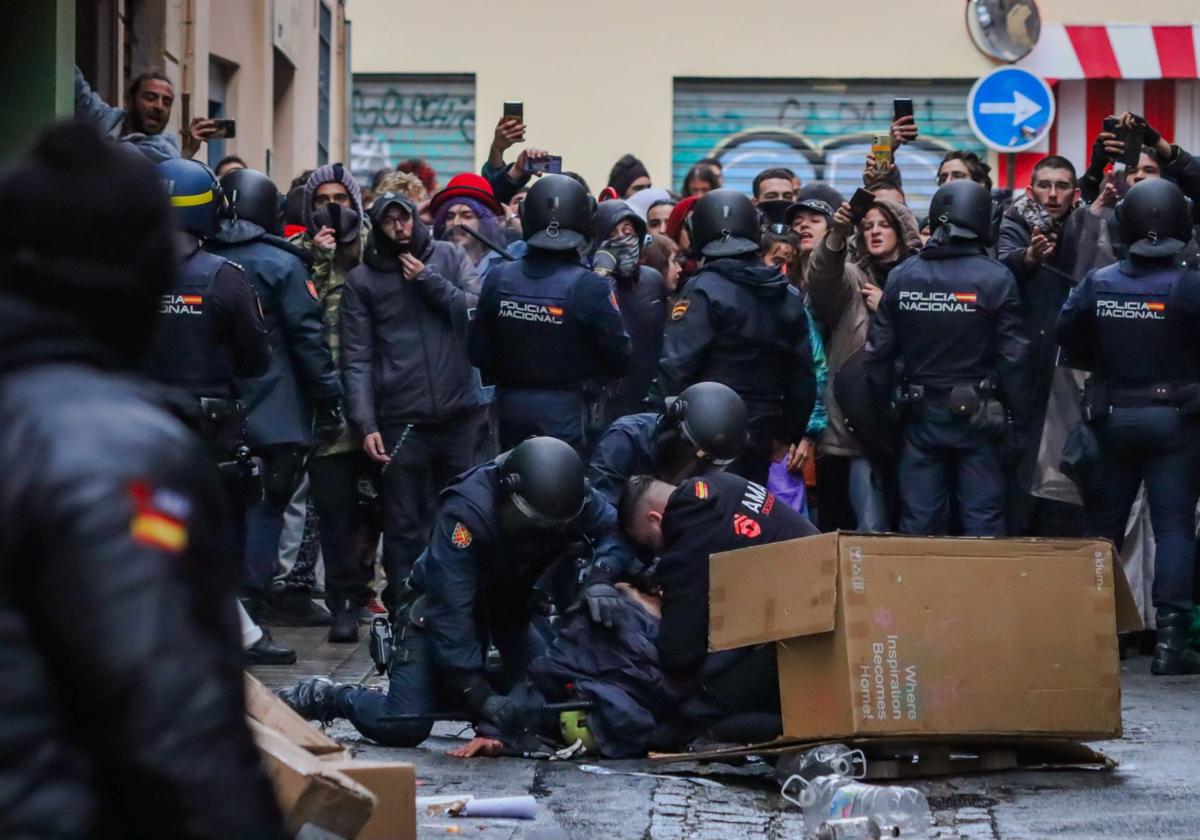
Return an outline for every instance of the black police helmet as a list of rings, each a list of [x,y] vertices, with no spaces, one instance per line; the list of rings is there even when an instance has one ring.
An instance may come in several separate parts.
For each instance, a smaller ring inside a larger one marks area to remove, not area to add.
[[[282,233],[282,219],[279,210],[281,205],[280,194],[274,183],[267,175],[253,169],[238,169],[221,177],[221,185],[229,201],[231,216],[236,220],[245,220],[261,227],[269,233],[278,234]]]
[[[705,194],[694,206],[691,221],[693,246],[705,257],[714,258],[738,256],[757,251],[760,246],[760,233],[758,212],[752,201],[746,195],[731,189],[718,189]]]
[[[572,447],[561,440],[545,436],[528,438],[502,457],[500,469],[501,486],[510,501],[532,528],[553,530],[563,528],[575,520],[582,510],[586,489],[584,463]]]
[[[519,210],[524,238],[530,246],[551,251],[577,251],[590,241],[592,230],[592,218],[595,211],[595,202],[578,182],[564,175],[553,174],[542,177],[528,192]]]
[[[748,442],[747,412],[741,397],[726,385],[715,382],[701,382],[690,386],[668,404],[659,421],[655,449],[656,475],[664,480],[679,481],[704,469],[726,467],[742,455]]]
[[[929,215],[932,235],[945,225],[949,239],[974,240],[986,245],[990,242],[992,230],[992,203],[990,194],[984,187],[966,179],[950,181],[938,189],[931,200]]]
[[[1187,199],[1177,185],[1165,179],[1159,178],[1145,180],[1133,186],[1117,206],[1116,211],[1121,239],[1132,256],[1157,258],[1174,256],[1184,249],[1191,236],[1190,216],[1191,210]]]

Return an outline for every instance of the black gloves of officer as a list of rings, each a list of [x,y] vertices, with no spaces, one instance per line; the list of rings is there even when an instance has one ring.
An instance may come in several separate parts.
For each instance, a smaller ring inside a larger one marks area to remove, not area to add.
[[[592,621],[610,628],[614,626],[618,613],[623,607],[623,596],[612,584],[603,582],[589,584],[584,591],[584,598]]]
[[[503,734],[517,734],[521,728],[521,718],[520,709],[505,696],[494,692],[481,673],[467,673],[450,676],[447,679],[452,694],[458,697],[463,708],[477,717],[489,721]]]
[[[346,429],[346,423],[343,412],[340,399],[335,397],[318,401],[315,407],[314,433],[319,443],[326,444],[335,441]]]

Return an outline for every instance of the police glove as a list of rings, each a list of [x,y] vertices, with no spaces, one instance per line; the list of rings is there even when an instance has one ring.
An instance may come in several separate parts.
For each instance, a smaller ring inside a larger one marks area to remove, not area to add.
[[[602,276],[608,276],[615,273],[618,263],[616,255],[606,250],[599,250],[593,255],[592,270],[596,273]]]
[[[328,443],[337,439],[346,429],[346,423],[340,401],[337,397],[319,401],[316,405],[314,427],[314,432],[318,441],[322,443]]]
[[[508,735],[518,734],[522,730],[520,709],[506,696],[499,694],[493,693],[484,701],[480,710],[481,716],[496,727],[501,734]]]
[[[584,598],[592,621],[610,628],[614,626],[617,614],[623,608],[623,597],[617,589],[609,583],[599,582],[587,586],[584,593]]]

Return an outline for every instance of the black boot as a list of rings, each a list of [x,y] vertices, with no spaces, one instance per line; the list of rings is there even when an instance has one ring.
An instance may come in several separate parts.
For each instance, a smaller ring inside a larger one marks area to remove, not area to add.
[[[349,644],[359,642],[359,605],[345,599],[330,599],[326,602],[332,614],[333,620],[328,635],[328,642]]]
[[[310,592],[306,590],[289,591],[283,590],[274,593],[266,609],[266,617],[269,624],[281,626],[329,626],[332,622],[332,617],[328,611],[314,601]]]
[[[307,720],[315,720],[326,724],[338,716],[336,705],[340,696],[353,687],[336,683],[325,677],[311,677],[302,680],[291,688],[278,690],[275,694],[290,707]]]
[[[297,660],[296,651],[274,642],[268,630],[263,626],[261,638],[250,647],[245,649],[245,655],[248,663],[252,665],[287,665],[294,664]]]
[[[1167,607],[1160,607],[1157,612],[1157,645],[1151,668],[1153,675],[1167,675],[1200,674],[1200,654],[1189,646],[1189,628],[1191,617],[1190,611]]]

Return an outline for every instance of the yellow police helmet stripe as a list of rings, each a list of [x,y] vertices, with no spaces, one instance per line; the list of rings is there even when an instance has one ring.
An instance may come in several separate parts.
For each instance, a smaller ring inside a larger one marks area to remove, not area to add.
[[[213,190],[210,189],[198,194],[178,196],[171,196],[171,203],[173,207],[194,207],[212,202],[215,198]]]

